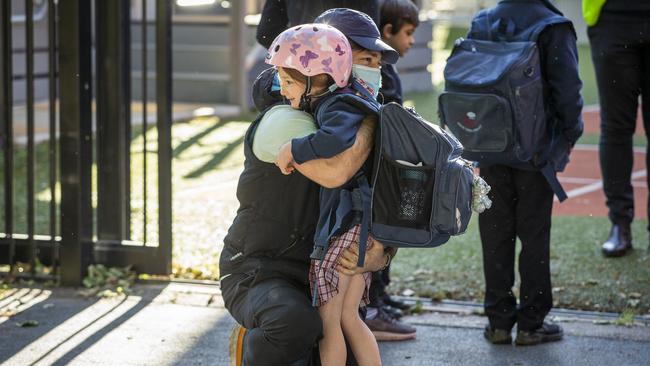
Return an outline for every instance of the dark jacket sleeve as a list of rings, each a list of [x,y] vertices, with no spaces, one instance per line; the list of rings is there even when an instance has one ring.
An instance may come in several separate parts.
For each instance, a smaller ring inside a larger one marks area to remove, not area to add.
[[[256,37],[257,41],[263,46],[268,49],[275,38],[288,27],[288,22],[289,24],[287,13],[286,0],[267,0],[263,8],[259,24],[257,28]]]
[[[395,102],[401,105],[403,104],[403,98],[402,94],[401,81],[397,72],[394,65],[387,64],[382,66],[381,70],[382,80],[382,85],[380,89],[380,92],[383,97],[383,102],[380,97],[379,99],[383,104],[387,104],[391,102]]]
[[[558,131],[563,134],[568,143],[573,146],[583,132],[583,123],[581,115],[583,102],[580,92],[582,85],[578,70],[578,57],[575,33],[571,24],[560,24],[550,26],[541,34],[539,39],[542,62],[548,87],[548,94],[551,113],[556,117]]]
[[[322,108],[328,108],[316,115],[321,119],[317,121],[319,128],[315,133],[301,138],[296,138],[292,140],[292,154],[295,161],[300,164],[310,160],[322,158],[330,158],[346,150],[354,144],[359,127],[365,115],[361,110],[354,106],[342,101],[336,101]]]

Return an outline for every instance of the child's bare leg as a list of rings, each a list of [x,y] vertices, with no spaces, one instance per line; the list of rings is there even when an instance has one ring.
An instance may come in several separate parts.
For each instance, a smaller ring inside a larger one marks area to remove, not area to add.
[[[336,366],[345,365],[347,356],[344,336],[341,327],[341,318],[344,298],[350,283],[350,276],[339,274],[338,289],[338,294],[319,308],[319,313],[321,317],[323,325],[323,338],[319,343],[319,349],[321,362],[322,366]]]
[[[365,323],[360,317],[358,310],[365,288],[365,281],[362,274],[352,276],[344,298],[343,304],[342,321],[341,323],[345,337],[349,342],[357,362],[359,366],[376,366],[381,365],[381,360],[378,345],[374,336]]]

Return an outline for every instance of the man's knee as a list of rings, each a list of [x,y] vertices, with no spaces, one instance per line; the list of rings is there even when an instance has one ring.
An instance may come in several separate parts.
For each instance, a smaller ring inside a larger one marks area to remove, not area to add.
[[[295,349],[311,348],[322,333],[322,323],[317,309],[311,306],[310,300],[303,292],[282,286],[271,286],[263,293],[263,300],[256,304],[254,317],[258,322],[258,326],[262,329],[267,340],[276,347],[291,352]]]
[[[282,329],[281,337],[284,343],[297,348],[304,349],[311,348],[322,334],[322,321],[315,307],[297,305],[295,306],[288,306],[284,308],[279,320],[283,325],[277,329]]]

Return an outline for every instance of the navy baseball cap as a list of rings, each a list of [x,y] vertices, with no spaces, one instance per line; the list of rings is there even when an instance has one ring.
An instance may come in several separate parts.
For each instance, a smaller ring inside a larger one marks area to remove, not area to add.
[[[315,19],[313,23],[320,23],[327,24],[339,30],[349,39],[366,49],[382,53],[382,61],[387,63],[394,64],[399,58],[399,54],[391,47],[382,40],[377,26],[371,17],[362,12],[346,8],[333,8],[324,12]]]

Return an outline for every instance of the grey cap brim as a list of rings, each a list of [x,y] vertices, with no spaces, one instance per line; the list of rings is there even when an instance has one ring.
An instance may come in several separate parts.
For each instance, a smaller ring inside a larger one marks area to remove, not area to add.
[[[372,51],[381,52],[382,54],[382,62],[391,64],[395,64],[399,59],[399,55],[397,51],[387,44],[380,39],[372,37],[361,36],[355,35],[345,35],[350,39],[364,48]]]

